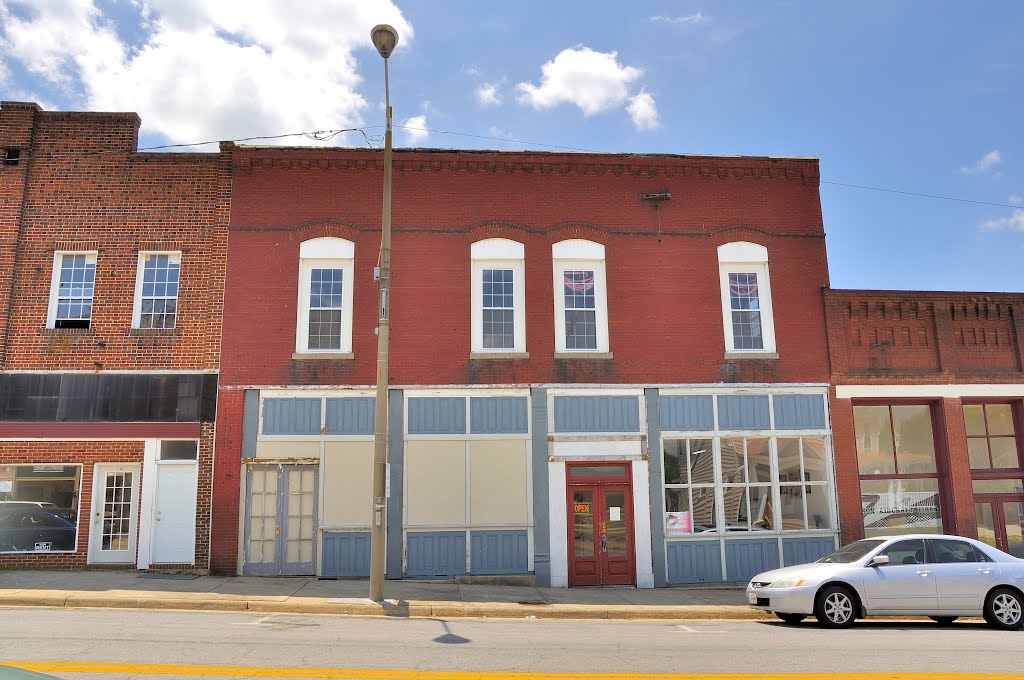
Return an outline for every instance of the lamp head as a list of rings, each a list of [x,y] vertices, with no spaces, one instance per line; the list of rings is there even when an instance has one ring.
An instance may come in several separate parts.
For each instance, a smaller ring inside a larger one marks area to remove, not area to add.
[[[384,59],[388,59],[398,43],[398,36],[397,32],[392,26],[385,24],[381,24],[374,27],[371,31],[371,39],[375,47],[379,53]]]

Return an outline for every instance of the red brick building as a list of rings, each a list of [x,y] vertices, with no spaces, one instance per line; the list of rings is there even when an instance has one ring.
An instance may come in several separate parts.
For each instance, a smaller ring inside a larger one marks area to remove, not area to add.
[[[230,196],[230,147],[218,153],[138,153],[139,117],[132,113],[48,113],[32,103],[0,103],[0,407],[0,566],[78,567],[89,565],[208,568],[215,410]]]
[[[842,541],[889,532],[944,532],[976,537],[1018,556],[1024,556],[1023,519],[1022,412],[1024,405],[1024,294],[892,291],[828,290],[824,294],[834,387],[831,402]]]
[[[838,535],[827,403],[829,364],[821,290],[828,282],[816,159],[403,150],[395,152],[389,417],[388,577],[470,574],[533,574],[540,584],[631,583],[642,585],[743,579],[763,568],[815,556],[834,547]],[[225,573],[359,575],[368,568],[377,294],[373,275],[380,241],[382,154],[369,150],[235,147],[232,157],[233,186],[219,398],[212,569]]]

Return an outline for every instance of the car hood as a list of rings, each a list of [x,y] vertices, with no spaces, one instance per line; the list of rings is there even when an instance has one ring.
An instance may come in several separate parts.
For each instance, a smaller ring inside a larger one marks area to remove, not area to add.
[[[773,570],[755,575],[750,581],[773,582],[782,578],[804,575],[814,579],[824,579],[837,572],[851,567],[852,563],[807,563]]]

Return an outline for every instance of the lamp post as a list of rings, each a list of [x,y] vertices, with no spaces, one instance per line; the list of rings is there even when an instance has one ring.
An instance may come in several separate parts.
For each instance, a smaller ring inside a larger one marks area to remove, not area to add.
[[[392,114],[389,97],[388,60],[398,41],[398,34],[391,25],[381,24],[371,30],[371,41],[384,60],[386,111],[382,228],[378,281],[378,345],[373,478],[373,502],[371,522],[370,581],[369,596],[371,600],[382,601],[385,570],[386,527],[385,523],[386,503],[388,397],[389,309],[392,174]]]

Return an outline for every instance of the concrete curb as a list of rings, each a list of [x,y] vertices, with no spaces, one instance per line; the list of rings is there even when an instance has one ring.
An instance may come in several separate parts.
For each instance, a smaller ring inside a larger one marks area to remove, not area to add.
[[[761,620],[775,618],[770,614],[742,606],[708,605],[667,606],[659,605],[628,605],[536,604],[417,601],[390,601],[379,603],[367,600],[341,602],[323,598],[299,598],[283,600],[212,597],[119,597],[79,593],[35,595],[22,592],[0,597],[0,607],[91,608],[128,608],[133,609],[250,612],[264,613],[319,614],[405,618],[453,618],[625,620]]]

